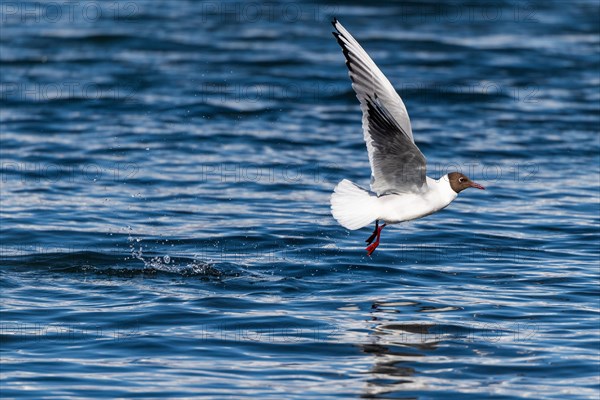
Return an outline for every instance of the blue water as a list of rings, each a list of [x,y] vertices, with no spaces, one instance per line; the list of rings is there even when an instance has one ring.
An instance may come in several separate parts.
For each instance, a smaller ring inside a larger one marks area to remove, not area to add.
[[[116,2],[2,2],[0,51],[1,67],[1,397],[6,398],[174,398],[181,397],[286,399],[365,398],[424,399],[598,399],[599,391],[600,59],[599,11],[597,1],[497,2],[370,2],[366,3],[145,1]],[[369,170],[360,124],[361,114],[329,21],[334,14],[361,42],[405,99],[416,140],[428,160],[428,175],[435,178],[456,169],[487,187],[487,191],[467,190],[444,211],[420,220],[384,229],[381,246],[370,259],[363,249],[372,227],[349,233],[330,216],[328,200],[334,185],[344,177],[368,186]]]

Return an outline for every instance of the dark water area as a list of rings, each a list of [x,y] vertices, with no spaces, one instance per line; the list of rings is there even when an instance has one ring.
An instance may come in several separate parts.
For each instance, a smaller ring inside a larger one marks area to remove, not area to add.
[[[392,2],[229,2],[132,0],[117,2],[2,2],[0,9],[1,307],[1,398],[249,398],[272,399],[378,398],[393,399],[597,399],[599,395],[600,133],[600,17],[598,1]],[[363,248],[372,228],[351,232],[338,225],[329,212],[329,195],[343,177],[367,187],[370,171],[362,135],[360,110],[329,21],[335,15],[361,43],[401,94],[410,114],[416,142],[428,160],[428,175],[435,178],[458,169],[489,189],[463,192],[447,209],[423,219],[385,229],[379,249],[369,258]]]

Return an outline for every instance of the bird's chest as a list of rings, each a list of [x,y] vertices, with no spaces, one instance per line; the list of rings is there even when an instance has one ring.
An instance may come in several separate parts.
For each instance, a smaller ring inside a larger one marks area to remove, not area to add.
[[[454,198],[448,198],[451,196],[444,196],[440,193],[431,191],[422,195],[407,195],[388,200],[385,205],[385,216],[382,218],[388,223],[397,223],[421,218],[434,213],[444,208],[450,204]]]

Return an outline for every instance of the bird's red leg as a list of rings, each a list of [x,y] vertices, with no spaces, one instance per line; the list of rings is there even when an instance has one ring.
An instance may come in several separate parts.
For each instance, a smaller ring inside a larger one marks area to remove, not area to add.
[[[377,228],[377,232],[375,241],[373,243],[366,247],[367,253],[370,256],[375,250],[378,246],[380,242],[380,237],[382,229],[386,226],[385,222],[382,226],[378,227]]]
[[[379,228],[378,221],[377,219],[376,221],[375,228],[373,232],[369,238],[365,241],[366,243],[371,244],[377,235],[378,231],[378,226]]]

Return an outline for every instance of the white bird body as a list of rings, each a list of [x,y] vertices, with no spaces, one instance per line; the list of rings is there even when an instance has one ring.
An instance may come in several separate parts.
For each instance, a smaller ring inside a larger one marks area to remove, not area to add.
[[[446,207],[459,195],[453,191],[446,176],[438,180],[427,177],[427,184],[425,189],[420,193],[411,193],[405,194],[384,196],[379,198],[382,204],[383,208],[380,219],[388,223],[398,223],[420,218],[436,212]]]
[[[379,197],[374,193],[361,188],[348,180],[343,180],[337,185],[331,198],[331,207],[334,218],[344,227],[351,230],[359,229],[372,223],[377,220],[381,220],[388,224],[395,224],[420,218],[434,213],[448,206],[458,195],[449,184],[448,174],[438,180],[427,177],[426,183],[418,193],[391,194]]]
[[[335,18],[332,24],[337,31],[332,33],[342,48],[352,85],[360,104],[363,116],[362,121],[363,134],[367,149],[371,171],[370,191],[362,188],[346,179],[342,180],[335,188],[331,198],[331,210],[334,217],[341,225],[350,230],[356,230],[375,222],[375,230],[367,241],[370,245],[366,249],[369,255],[378,247],[381,230],[388,224],[394,224],[419,218],[432,214],[448,206],[457,196],[459,192],[469,187],[485,189],[459,172],[453,172],[435,180],[426,176],[426,159],[415,143],[408,113],[402,100],[389,81],[357,41]],[[386,223],[379,227],[379,220]]]

